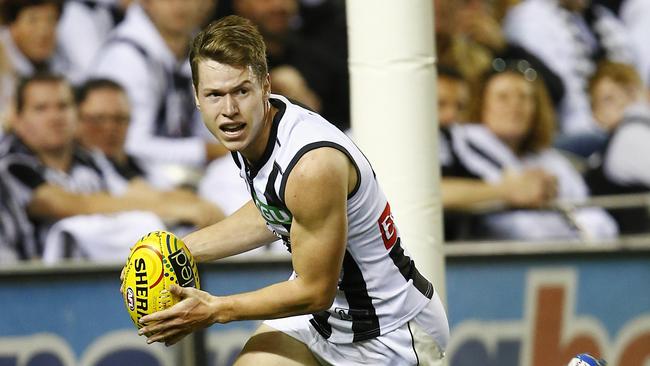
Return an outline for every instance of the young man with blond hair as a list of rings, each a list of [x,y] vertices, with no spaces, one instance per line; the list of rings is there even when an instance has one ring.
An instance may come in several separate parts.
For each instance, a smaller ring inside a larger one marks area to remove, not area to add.
[[[244,18],[230,16],[210,25],[195,38],[190,56],[197,102],[205,124],[215,137],[230,151],[253,198],[238,211],[221,222],[190,234],[183,239],[198,262],[212,261],[246,251],[281,238],[291,253],[294,272],[290,279],[251,292],[217,297],[193,288],[172,287],[171,292],[184,299],[173,308],[144,317],[140,334],[149,334],[148,342],[174,343],[192,331],[214,324],[240,320],[267,319],[247,342],[235,365],[307,365],[330,364],[415,365],[427,358],[440,359],[447,343],[449,330],[444,308],[431,283],[421,275],[404,249],[388,203],[366,158],[350,139],[320,116],[294,104],[283,96],[271,94],[263,40],[256,28]]]

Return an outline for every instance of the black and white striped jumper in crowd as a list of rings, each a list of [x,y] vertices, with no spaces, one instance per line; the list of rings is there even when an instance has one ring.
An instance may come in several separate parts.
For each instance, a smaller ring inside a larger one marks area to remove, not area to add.
[[[285,187],[292,170],[302,156],[312,150],[325,147],[337,149],[346,155],[353,164],[359,177],[357,185],[347,198],[348,225],[346,249],[336,295],[333,304],[328,310],[313,314],[310,323],[324,338],[333,343],[347,343],[370,339],[389,332],[403,325],[414,317],[429,303],[434,291],[432,284],[418,272],[413,261],[403,247],[386,198],[379,185],[371,166],[362,153],[347,136],[320,116],[292,103],[282,96],[272,95],[269,102],[279,110],[274,119],[268,144],[260,161],[252,165],[239,153],[233,153],[233,157],[240,170],[240,175],[246,182],[253,200],[270,229],[291,249],[290,237],[292,216],[285,203]]]
[[[585,200],[589,195],[588,187],[579,173],[560,152],[552,148],[517,155],[484,125],[468,123],[453,125],[441,132],[439,142],[439,152],[443,177],[477,179],[490,184],[499,184],[507,172],[521,172],[531,169],[540,169],[555,177],[557,181],[557,199],[575,201]],[[568,219],[565,213],[555,210],[538,210],[522,209],[497,211],[483,215],[474,221],[471,235],[486,239],[547,240],[552,239],[576,239],[582,234],[594,239],[605,239],[614,237],[618,231],[615,221],[602,209],[595,206],[572,210],[572,220]]]
[[[36,189],[44,184],[52,184],[57,185],[70,192],[79,193],[116,192],[124,188],[125,182],[120,180],[111,170],[106,159],[102,160],[100,155],[75,146],[72,163],[68,171],[62,171],[50,168],[43,164],[36,154],[15,135],[11,134],[4,138],[0,144],[0,177],[6,187],[7,195],[11,196],[13,203],[12,220],[19,225],[16,229],[21,239],[15,249],[21,259],[39,258],[42,254],[46,235],[55,220],[51,219],[30,217],[27,214],[27,208]],[[3,210],[3,215],[9,215],[8,211]]]

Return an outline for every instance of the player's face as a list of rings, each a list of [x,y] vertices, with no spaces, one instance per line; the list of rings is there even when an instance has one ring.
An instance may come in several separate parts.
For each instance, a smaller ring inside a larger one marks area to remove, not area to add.
[[[204,4],[206,0],[143,0],[141,3],[152,21],[163,35],[169,34],[174,35],[188,36],[202,21],[205,15],[200,13],[205,9]]]
[[[89,148],[97,148],[103,151],[108,157],[116,158],[122,154],[130,119],[130,108],[127,96],[122,92],[118,90],[106,88],[92,90],[83,102],[79,105],[79,117],[80,121],[78,135],[80,142],[85,146]]]
[[[250,67],[235,67],[210,60],[201,60],[198,64],[198,70],[199,80],[196,92],[197,101],[204,123],[213,135],[230,151],[239,151],[250,160],[256,160],[260,158],[266,146],[271,123],[269,116],[268,94],[270,90],[270,85],[268,77],[261,81],[255,76]]]
[[[10,26],[10,31],[17,46],[24,55],[30,60],[34,62],[44,62],[54,54],[56,45],[56,31],[58,22],[59,14],[58,8],[53,4],[44,4],[40,5],[29,6],[20,11],[17,18]]]
[[[517,147],[522,142],[529,132],[534,121],[532,120],[535,108],[534,85],[519,74],[510,72],[504,72],[494,76],[489,80],[484,93],[484,100],[482,114],[483,122],[494,134],[511,147]]]
[[[73,95],[70,86],[64,82],[48,81],[46,82],[33,82],[24,89],[24,103],[22,111],[18,113],[15,129],[18,134],[26,143],[29,147],[37,151],[54,151],[64,149],[70,146],[76,132],[77,123]]]
[[[438,107],[439,125],[442,127],[448,126],[455,122],[464,122],[470,99],[470,94],[469,87],[462,81],[443,76],[438,77]]]

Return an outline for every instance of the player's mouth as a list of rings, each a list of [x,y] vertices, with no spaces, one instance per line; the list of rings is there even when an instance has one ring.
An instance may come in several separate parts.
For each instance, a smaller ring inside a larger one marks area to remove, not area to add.
[[[240,135],[244,129],[246,125],[245,123],[225,123],[227,124],[223,124],[219,127],[222,132],[227,136],[232,137],[236,137]]]

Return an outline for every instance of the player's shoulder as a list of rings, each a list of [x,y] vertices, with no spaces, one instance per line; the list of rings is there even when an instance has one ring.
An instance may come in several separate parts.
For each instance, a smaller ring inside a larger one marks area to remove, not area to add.
[[[284,97],[273,95],[271,103],[279,110],[276,116],[278,125],[277,138],[282,148],[286,153],[293,154],[302,149],[306,149],[305,145],[310,145],[322,141],[338,140],[337,132],[340,131],[333,125],[328,122],[321,116],[315,112],[299,105]]]
[[[297,206],[306,205],[313,207],[317,201],[321,202],[325,200],[335,199],[336,197],[343,198],[347,197],[348,169],[349,161],[346,156],[336,149],[326,148],[312,149],[300,157],[293,168],[287,174],[286,186],[282,193],[284,201],[292,212],[296,213]]]

